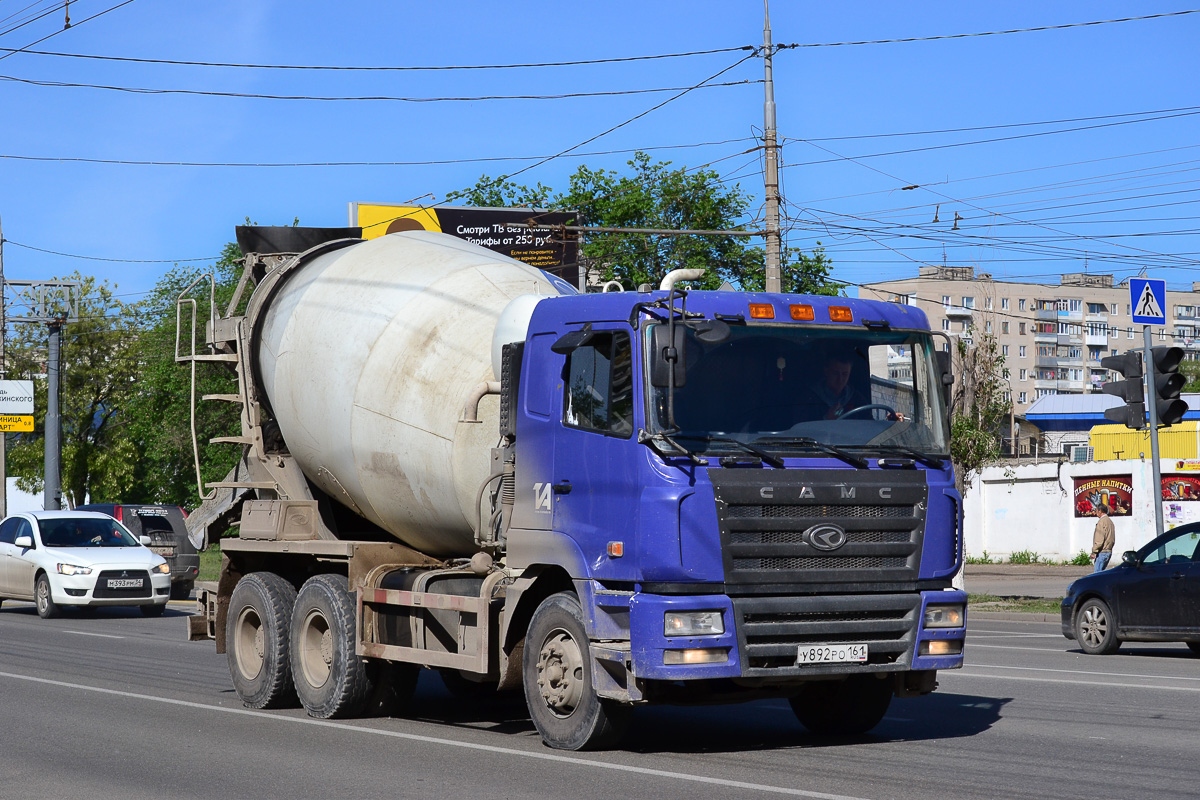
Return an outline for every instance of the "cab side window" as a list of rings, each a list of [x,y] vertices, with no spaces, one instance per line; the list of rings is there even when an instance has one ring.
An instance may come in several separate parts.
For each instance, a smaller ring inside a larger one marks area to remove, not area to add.
[[[598,332],[586,345],[576,348],[568,357],[565,369],[563,423],[568,426],[626,438],[633,433],[633,368],[630,336],[626,331]]]
[[[0,543],[4,543],[13,544],[17,536],[17,527],[20,521],[19,519],[9,519],[0,524]]]

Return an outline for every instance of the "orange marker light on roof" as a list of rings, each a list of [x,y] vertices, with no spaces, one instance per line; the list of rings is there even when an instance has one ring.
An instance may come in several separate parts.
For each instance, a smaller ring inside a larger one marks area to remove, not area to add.
[[[829,316],[831,321],[840,322],[853,322],[853,317],[850,307],[833,306],[829,306]]]
[[[774,305],[761,303],[751,303],[749,306],[750,315],[752,319],[775,319]]]
[[[793,320],[811,321],[815,319],[814,310],[811,305],[801,304],[792,304],[790,307],[790,315]]]

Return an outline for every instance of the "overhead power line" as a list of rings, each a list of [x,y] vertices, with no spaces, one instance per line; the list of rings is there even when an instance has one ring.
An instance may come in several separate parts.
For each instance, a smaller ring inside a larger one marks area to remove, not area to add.
[[[130,259],[101,257],[67,253],[50,250],[29,245],[5,238],[1,243],[30,250],[52,255],[71,258],[95,261],[119,263],[140,263],[144,264],[161,263],[175,263],[204,262],[218,260],[220,255],[196,258],[162,259]]]
[[[931,36],[836,42],[783,44],[778,45],[778,49],[851,46],[897,43],[905,43],[982,37],[1085,27],[1181,16],[1200,13],[1200,9],[1194,9],[1174,12],[1169,12],[1149,15],[1110,19],[1012,29]]]
[[[4,60],[19,52],[24,51],[27,47],[32,47],[46,40],[62,33],[71,28],[63,27],[56,30],[30,43],[24,47],[16,50],[12,50],[0,56],[0,60]],[[107,14],[133,2],[133,0],[123,0],[123,1],[100,12],[74,23],[71,27],[76,28],[99,17]],[[50,9],[48,13],[67,7],[65,2]],[[3,32],[6,33],[16,28]]]
[[[167,94],[252,99],[337,102],[344,101],[387,101],[412,103],[459,102],[471,102],[505,100],[551,100],[590,97],[600,97],[686,91],[700,87],[658,87],[654,88],[533,95],[452,96],[434,97],[386,96],[330,96],[284,95],[184,89],[160,89],[70,82],[37,80],[0,75],[0,80],[44,87],[84,88],[137,94],[160,95]],[[761,79],[749,79],[738,81],[706,84],[703,88],[709,88],[761,83]]]
[[[66,58],[135,63],[246,69],[384,72],[389,71],[441,71],[517,69],[595,65],[688,57],[729,52],[754,50],[754,46],[743,46],[674,53],[555,62],[469,65],[416,65],[394,66],[266,64],[158,59],[46,51],[36,51],[27,49],[15,50],[0,47],[0,52],[22,52],[36,55]]]

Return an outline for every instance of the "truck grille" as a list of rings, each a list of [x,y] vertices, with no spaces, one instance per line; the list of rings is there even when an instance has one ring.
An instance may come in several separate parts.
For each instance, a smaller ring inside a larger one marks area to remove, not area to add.
[[[810,470],[710,469],[719,521],[727,586],[734,595],[739,587],[767,584],[856,584],[913,581],[918,577],[928,491],[923,470]],[[845,537],[831,548],[828,541],[814,540],[813,535],[824,524],[834,525]]]
[[[849,665],[798,665],[799,647],[810,644],[863,643],[868,644],[868,662],[852,666],[873,672],[903,669],[910,665],[921,599],[917,594],[882,594],[876,595],[781,597],[734,597],[733,603],[742,661],[743,675],[761,677],[821,674],[827,672],[845,672]]]

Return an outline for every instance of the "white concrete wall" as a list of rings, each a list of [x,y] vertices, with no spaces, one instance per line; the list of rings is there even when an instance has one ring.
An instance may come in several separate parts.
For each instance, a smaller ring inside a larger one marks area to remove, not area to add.
[[[1083,550],[1090,552],[1096,519],[1074,517],[1074,477],[1130,475],[1132,479],[1133,515],[1126,517],[1112,517],[1116,533],[1114,559],[1119,560],[1121,552],[1139,547],[1155,537],[1154,511],[1150,462],[1138,460],[1120,460],[1077,464],[1047,463],[988,468],[969,485],[964,504],[964,541],[967,556],[980,557],[985,550],[991,558],[1007,560],[1012,553],[1027,550],[1038,553],[1042,559],[1069,560]],[[1200,519],[1200,502],[1180,504],[1185,512],[1190,512]],[[1175,461],[1162,460],[1161,469],[1164,474],[1175,472]]]

